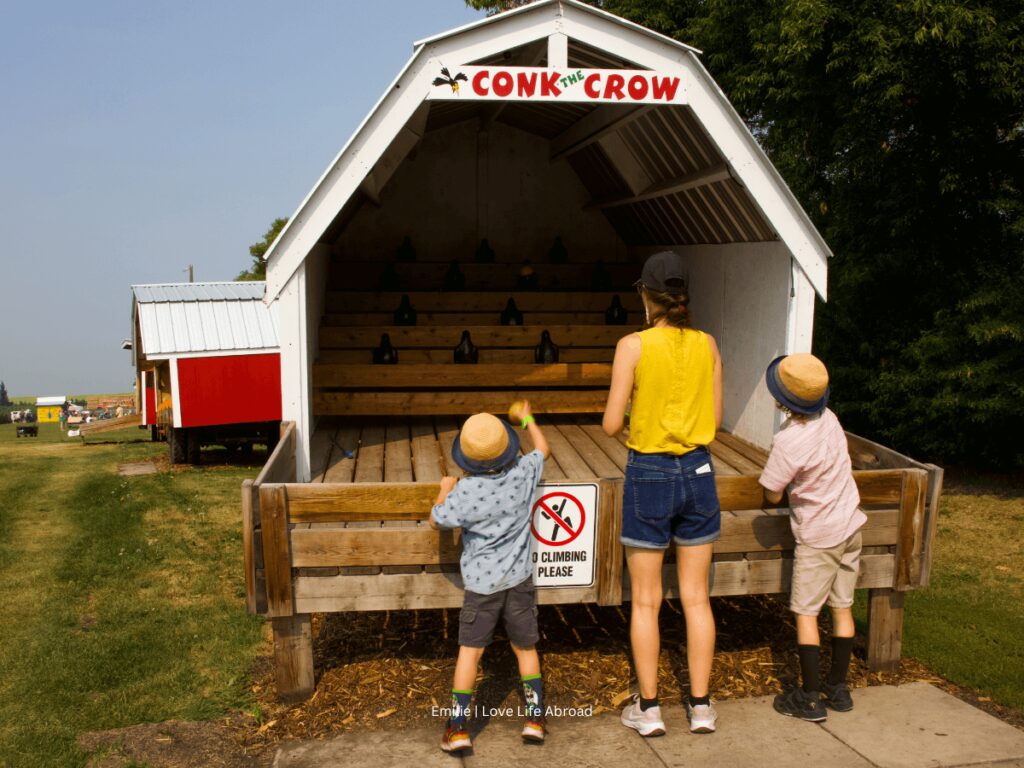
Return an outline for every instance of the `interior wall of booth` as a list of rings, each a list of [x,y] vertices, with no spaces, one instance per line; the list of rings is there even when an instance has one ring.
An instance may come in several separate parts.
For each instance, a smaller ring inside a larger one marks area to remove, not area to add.
[[[794,350],[787,349],[793,297],[791,261],[788,249],[780,242],[676,246],[672,248],[685,257],[690,281],[690,306],[694,326],[711,334],[717,341],[723,361],[723,427],[739,437],[765,448],[769,447],[777,422],[777,409],[763,382],[765,367],[778,355]],[[634,255],[640,261],[664,247],[634,249]],[[810,329],[805,329],[809,339]]]
[[[347,225],[334,247],[338,258],[384,260],[391,259],[404,236],[409,235],[421,261],[472,260],[480,240],[486,237],[499,262],[544,261],[555,237],[560,235],[572,261],[622,261],[628,258],[627,249],[601,212],[582,210],[591,196],[565,160],[551,162],[549,140],[496,122],[481,132],[479,120],[473,119],[427,132],[380,193],[380,207],[365,202]]]

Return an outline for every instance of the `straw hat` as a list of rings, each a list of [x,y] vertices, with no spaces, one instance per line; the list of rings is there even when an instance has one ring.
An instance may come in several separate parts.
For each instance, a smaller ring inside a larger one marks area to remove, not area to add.
[[[822,411],[827,405],[830,393],[828,372],[823,363],[812,354],[800,353],[776,358],[768,367],[766,373],[766,384],[773,397],[781,404],[793,412],[806,415],[813,415]]]
[[[452,450],[453,461],[469,474],[478,474],[496,471],[506,466],[519,454],[519,439],[511,425],[488,413],[478,413],[468,418],[453,443]]]

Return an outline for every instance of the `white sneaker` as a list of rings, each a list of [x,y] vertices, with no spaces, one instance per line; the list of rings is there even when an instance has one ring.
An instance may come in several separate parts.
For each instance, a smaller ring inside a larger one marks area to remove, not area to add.
[[[665,734],[665,727],[661,715],[660,706],[654,706],[643,712],[640,708],[639,694],[633,694],[631,703],[624,708],[620,718],[623,725],[636,730],[644,737],[660,736]]]
[[[686,703],[686,710],[690,725],[690,731],[693,733],[711,733],[715,731],[715,725],[717,718],[717,713],[712,704],[705,705],[701,704],[692,707],[688,700]]]

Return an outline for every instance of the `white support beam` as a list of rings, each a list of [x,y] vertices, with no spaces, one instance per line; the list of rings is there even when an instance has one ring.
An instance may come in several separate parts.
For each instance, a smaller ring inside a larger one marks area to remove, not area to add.
[[[569,154],[574,153],[635,120],[654,107],[650,105],[644,105],[623,111],[623,108],[617,105],[601,105],[575,123],[551,141],[551,158],[553,162]]]
[[[600,139],[599,143],[608,160],[624,180],[633,194],[638,194],[652,186],[654,181],[646,171],[627,144],[620,133],[610,133]]]
[[[568,37],[564,34],[558,32],[547,37],[547,50],[548,68],[563,69],[568,67]]]
[[[603,209],[626,205],[693,189],[731,178],[731,174],[727,165],[719,164],[684,176],[658,183],[635,195],[603,201],[597,201],[586,206],[585,210]]]

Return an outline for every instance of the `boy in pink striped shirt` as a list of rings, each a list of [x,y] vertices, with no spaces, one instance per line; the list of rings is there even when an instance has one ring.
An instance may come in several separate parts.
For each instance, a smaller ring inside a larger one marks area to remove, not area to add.
[[[790,607],[796,618],[802,686],[776,696],[773,707],[780,713],[814,722],[824,721],[827,716],[825,705],[837,711],[848,711],[854,706],[846,682],[854,638],[854,624],[851,610],[858,573],[861,548],[860,530],[867,518],[859,507],[860,499],[853,477],[845,433],[834,413],[826,407],[829,398],[828,373],[822,362],[809,353],[778,357],[768,367],[765,380],[769,390],[788,417],[773,440],[771,452],[759,480],[770,503],[778,503],[787,491],[791,510],[791,526],[796,543]],[[832,665],[826,681],[820,680],[819,666],[820,646],[817,617],[827,600],[833,616]]]

